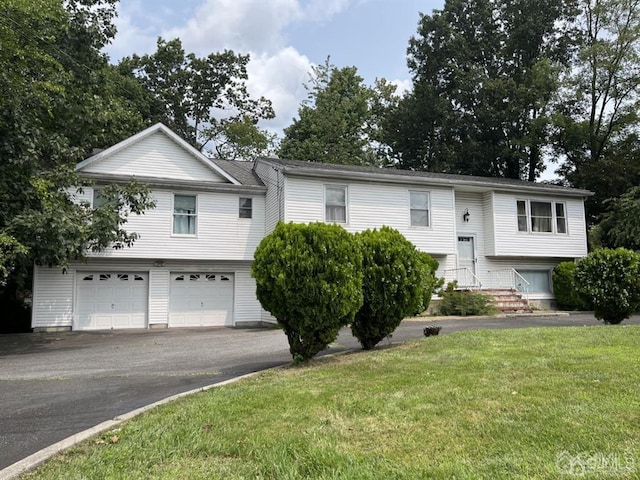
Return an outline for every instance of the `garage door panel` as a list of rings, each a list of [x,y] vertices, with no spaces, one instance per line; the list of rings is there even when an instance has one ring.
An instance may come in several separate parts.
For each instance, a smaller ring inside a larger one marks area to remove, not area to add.
[[[147,323],[148,283],[148,274],[144,273],[118,272],[82,272],[78,275],[77,294],[77,321],[73,328],[80,330],[124,328],[145,328]]]
[[[231,274],[205,273],[173,273],[171,277],[169,326],[218,326],[231,325],[233,308],[233,283]]]

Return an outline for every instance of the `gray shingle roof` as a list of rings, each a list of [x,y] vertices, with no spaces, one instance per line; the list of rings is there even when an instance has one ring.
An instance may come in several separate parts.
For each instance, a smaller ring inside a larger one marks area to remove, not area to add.
[[[227,172],[227,173],[246,186],[264,186],[264,184],[253,170],[254,162],[250,161],[234,161],[218,159],[211,159],[211,161]]]
[[[514,179],[465,175],[460,175],[377,167],[363,166],[342,165],[274,158],[260,158],[259,161],[267,162],[284,167],[285,172],[290,173],[325,175],[329,177],[333,174],[342,178],[350,176],[382,180],[385,177],[398,180],[404,177],[409,181],[416,181],[451,184],[483,187],[531,190],[537,190],[550,193],[555,192],[560,194],[580,196],[590,196],[594,194],[590,191],[571,188],[559,185],[518,180]]]

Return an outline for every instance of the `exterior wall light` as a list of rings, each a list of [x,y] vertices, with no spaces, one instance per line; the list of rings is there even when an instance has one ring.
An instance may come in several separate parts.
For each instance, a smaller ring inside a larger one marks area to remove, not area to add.
[[[469,212],[466,208],[463,214],[463,221],[465,222],[469,222],[470,213]]]

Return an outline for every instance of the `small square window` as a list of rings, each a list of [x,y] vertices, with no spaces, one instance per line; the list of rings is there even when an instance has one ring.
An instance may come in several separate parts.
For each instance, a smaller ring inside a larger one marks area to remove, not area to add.
[[[244,198],[240,197],[239,200],[239,218],[243,218],[252,219],[252,198]]]

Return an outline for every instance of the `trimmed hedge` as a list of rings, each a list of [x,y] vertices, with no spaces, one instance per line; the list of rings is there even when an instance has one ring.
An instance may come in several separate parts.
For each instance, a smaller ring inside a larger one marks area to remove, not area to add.
[[[397,230],[385,226],[380,229],[367,230],[355,235],[363,255],[363,304],[356,314],[350,330],[365,349],[371,349],[396,329],[404,317],[413,315],[425,301],[426,289],[430,297],[435,281],[435,276],[432,269],[433,263]]]
[[[579,293],[590,301],[594,307],[594,312],[597,319],[602,320],[607,324],[618,324],[640,308],[640,255],[632,251],[623,248],[613,249],[597,249],[578,262],[575,275]]]
[[[313,223],[308,225],[280,222],[272,233],[263,239],[256,250],[251,272],[256,281],[256,293],[261,305],[275,317],[287,336],[294,363],[309,360],[336,339],[340,328],[351,323],[363,300],[362,287],[362,254],[352,235],[336,224]]]

